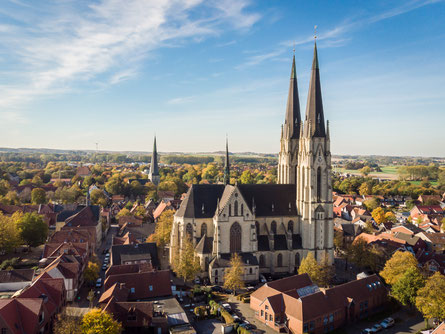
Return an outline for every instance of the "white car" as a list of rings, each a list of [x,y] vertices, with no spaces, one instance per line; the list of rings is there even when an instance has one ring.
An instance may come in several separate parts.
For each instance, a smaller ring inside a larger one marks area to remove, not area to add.
[[[95,285],[98,289],[99,288],[102,286],[102,278],[98,278]]]
[[[385,329],[386,329],[393,326],[395,323],[394,319],[390,317],[389,317],[385,319],[379,324]]]

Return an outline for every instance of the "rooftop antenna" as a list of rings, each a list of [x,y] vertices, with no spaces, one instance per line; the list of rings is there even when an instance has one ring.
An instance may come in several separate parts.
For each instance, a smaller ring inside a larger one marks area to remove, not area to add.
[[[293,54],[295,57],[295,50],[296,44],[294,40],[293,47]]]
[[[314,27],[314,38],[316,41],[317,37],[317,30],[318,26],[316,24]]]
[[[96,152],[98,152],[98,143],[97,142],[95,143],[96,147]]]

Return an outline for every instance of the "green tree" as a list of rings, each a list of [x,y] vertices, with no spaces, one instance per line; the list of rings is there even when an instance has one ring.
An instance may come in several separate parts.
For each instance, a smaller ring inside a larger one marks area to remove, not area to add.
[[[298,274],[304,274],[304,273],[308,274],[311,279],[315,284],[320,285],[324,285],[323,277],[322,266],[316,261],[312,252],[309,252],[306,257],[302,260],[300,266],[298,270]]]
[[[251,184],[256,183],[253,181],[255,181],[251,171],[249,170],[245,170],[241,175],[240,180],[241,184]]]
[[[190,281],[194,279],[197,273],[201,272],[201,267],[199,262],[199,258],[196,256],[193,244],[189,237],[184,239],[183,244],[183,248],[176,260],[174,260],[173,267],[174,272],[180,277],[186,281]]]
[[[81,327],[83,334],[117,334],[121,333],[122,329],[122,325],[114,319],[109,313],[96,308],[91,310],[83,316]]]
[[[402,277],[393,284],[391,290],[391,295],[403,305],[406,306],[415,304],[418,290],[424,286],[425,282],[423,277],[418,268],[409,267],[405,272]]]
[[[116,216],[117,220],[118,219],[121,217],[126,216],[130,216],[131,214],[129,209],[125,208],[124,208],[120,210]]]
[[[45,204],[47,200],[46,197],[46,193],[44,189],[40,188],[34,188],[31,193],[31,200],[33,204]]]
[[[159,248],[163,248],[166,244],[170,242],[170,236],[172,228],[174,215],[174,210],[165,210],[161,215],[156,223],[155,232],[147,238],[147,242],[155,242]]]
[[[93,189],[90,194],[90,197],[92,204],[97,205],[106,206],[108,201],[103,191],[99,189]]]
[[[380,207],[380,203],[378,199],[374,197],[369,200],[364,201],[364,204],[366,208],[370,211],[372,211],[379,207]],[[371,191],[372,193],[372,190]]]
[[[84,278],[87,282],[92,283],[96,281],[99,276],[99,273],[100,269],[98,263],[97,263],[90,261],[89,260],[87,267],[84,271]]]
[[[229,267],[226,271],[224,278],[224,288],[228,289],[233,290],[236,295],[236,289],[242,289],[244,286],[243,276],[244,272],[244,266],[239,255],[236,253],[234,253],[231,258]]]
[[[418,309],[423,315],[425,319],[431,319],[435,318],[441,320],[445,320],[445,276],[437,272],[427,280],[425,286],[417,291],[417,295],[415,304]]]
[[[412,268],[417,270],[418,263],[416,259],[412,253],[408,252],[397,251],[386,263],[383,270],[379,273],[384,279],[386,283],[390,285],[394,285],[397,281],[401,279],[407,270]]]
[[[0,254],[7,254],[11,252],[20,245],[20,237],[18,228],[16,222],[21,216],[22,214],[18,212],[14,213],[13,216],[9,216],[3,215],[0,211]]]
[[[366,241],[361,238],[357,238],[347,249],[346,254],[347,259],[358,267],[361,268],[368,268],[375,272],[376,272],[382,268],[385,262],[385,254],[381,249],[376,246],[369,246]]]
[[[372,169],[368,166],[364,166],[360,171],[362,175],[366,176],[370,175],[368,174],[371,173]]]
[[[27,213],[18,219],[17,224],[20,236],[23,241],[30,247],[35,247],[43,244],[46,240],[48,233],[48,226],[41,216],[34,212],[32,213]]]

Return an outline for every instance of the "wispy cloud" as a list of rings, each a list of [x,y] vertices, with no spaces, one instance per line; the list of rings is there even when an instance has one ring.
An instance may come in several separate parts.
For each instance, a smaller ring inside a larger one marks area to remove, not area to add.
[[[103,79],[105,84],[116,84],[137,75],[136,64],[147,57],[150,53],[173,42],[196,41],[209,36],[218,35],[230,29],[243,31],[253,26],[260,18],[259,14],[247,12],[250,0],[218,0],[213,1],[195,0],[102,0],[92,3],[86,2],[66,1],[45,3],[38,8],[24,0],[16,0],[1,10],[0,14],[16,24],[0,24],[0,52],[8,56],[13,65],[9,72],[10,82],[2,87],[0,95],[0,106],[4,108],[13,108],[20,102],[26,102],[43,95],[51,95],[68,90],[77,82],[87,82],[93,80],[102,80],[102,75],[110,79]],[[35,22],[32,26],[25,22]]]
[[[167,101],[167,104],[172,105],[179,105],[189,103],[194,101],[195,99],[195,97],[193,96],[188,96],[186,97],[181,97],[170,99],[171,100]]]

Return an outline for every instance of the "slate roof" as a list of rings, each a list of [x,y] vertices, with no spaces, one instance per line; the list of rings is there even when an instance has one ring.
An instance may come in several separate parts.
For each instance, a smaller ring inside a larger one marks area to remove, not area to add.
[[[274,235],[274,250],[288,250],[286,235],[282,235],[278,234],[279,235]]]
[[[195,248],[196,252],[200,253],[201,254],[211,254],[213,249],[213,238],[204,236],[199,240]]]
[[[287,138],[295,139],[299,138],[301,121],[300,110],[299,96],[298,91],[297,78],[295,64],[295,54],[293,58],[288,96],[284,128],[284,137]]]
[[[215,257],[211,262],[212,268],[228,267],[230,266],[230,262],[232,254],[221,254],[220,258]],[[239,255],[244,265],[250,266],[251,265],[258,265],[258,261],[256,257],[251,253],[240,253],[237,255]]]
[[[176,213],[176,216],[180,217],[193,218],[210,218],[214,216],[216,209],[218,199],[221,198],[225,186],[221,184],[199,184],[197,185],[192,185],[189,189],[180,207]],[[204,213],[202,208],[204,205]]]
[[[113,265],[118,265],[122,264],[122,255],[127,259],[131,259],[131,256],[139,257],[142,255],[150,255],[153,267],[157,268],[160,264],[158,258],[156,244],[154,243],[144,243],[140,244],[118,245],[113,245],[111,248],[111,257],[112,261],[111,261]]]
[[[267,235],[259,235],[258,237],[257,235],[258,245],[258,251],[269,251],[270,249],[269,244],[269,240]]]

